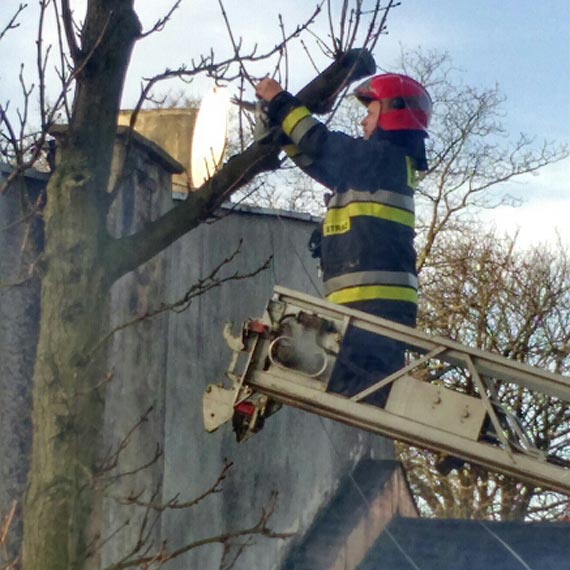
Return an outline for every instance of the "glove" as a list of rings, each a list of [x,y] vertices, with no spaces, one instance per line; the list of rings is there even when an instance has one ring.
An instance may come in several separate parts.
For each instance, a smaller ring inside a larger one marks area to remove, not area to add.
[[[308,248],[310,252],[312,257],[319,259],[321,258],[321,252],[322,232],[321,227],[317,227],[312,233],[309,240],[308,244]]]
[[[291,144],[290,140],[283,132],[280,126],[272,123],[267,113],[268,103],[261,100],[256,102],[254,114],[255,115],[254,136],[254,140],[259,144],[267,144],[271,143],[280,145],[281,146]]]
[[[272,136],[272,127],[267,112],[267,103],[260,100],[255,105],[255,109],[254,114],[255,118],[254,135],[254,140],[259,143],[262,144],[271,140]]]

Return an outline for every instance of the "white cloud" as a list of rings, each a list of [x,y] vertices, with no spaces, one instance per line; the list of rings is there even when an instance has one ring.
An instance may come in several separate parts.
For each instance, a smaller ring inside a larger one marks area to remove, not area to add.
[[[544,167],[535,175],[526,175],[501,186],[497,195],[506,193],[522,201],[519,207],[512,207],[504,206],[491,210],[482,211],[482,218],[495,225],[498,230],[510,234],[519,233],[519,241],[522,246],[526,246],[542,242],[555,242],[559,235],[570,247],[570,157],[559,162]]]
[[[542,202],[534,200],[516,208],[504,206],[483,213],[483,218],[493,224],[499,231],[513,236],[517,231],[519,244],[524,247],[542,243],[555,243],[559,237],[570,247],[570,201],[562,199],[557,200],[550,200]]]

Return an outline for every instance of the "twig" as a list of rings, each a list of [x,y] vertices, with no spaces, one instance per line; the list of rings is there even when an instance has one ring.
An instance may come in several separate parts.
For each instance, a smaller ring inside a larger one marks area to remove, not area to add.
[[[235,57],[238,61],[241,72],[241,77],[249,82],[251,86],[254,86],[254,83],[249,74],[244,64],[239,55],[241,47],[241,37],[239,43],[237,43],[234,37],[232,29],[222,0],[218,0],[218,2],[230,41],[233,48]]]
[[[229,281],[241,280],[250,278],[265,270],[269,267],[272,257],[271,255],[260,267],[250,272],[242,274],[235,272],[225,277],[218,278],[217,275],[223,267],[232,262],[240,252],[242,244],[241,239],[237,248],[234,252],[224,259],[212,270],[210,274],[193,285],[186,292],[180,299],[170,303],[163,303],[157,308],[149,311],[119,325],[106,334],[102,339],[98,341],[94,347],[90,352],[90,357],[113,336],[118,332],[136,324],[142,321],[147,320],[167,311],[182,312],[188,309],[192,301],[197,297],[211,290],[220,286]]]
[[[235,565],[240,556],[242,555],[246,548],[254,544],[253,537],[248,537],[246,541],[238,544],[236,548],[236,544],[230,540],[224,543],[224,551],[221,559],[220,566],[220,570],[230,570],[235,567]],[[232,559],[228,562],[227,557],[232,553],[232,549],[235,549],[232,555]]]
[[[0,41],[8,31],[18,28],[20,24],[17,20],[18,16],[22,13],[23,10],[27,8],[28,4],[21,3],[18,7],[14,15],[6,25],[0,32]]]
[[[107,488],[114,483],[120,479],[131,476],[146,470],[151,466],[154,465],[163,454],[163,452],[158,443],[155,447],[154,453],[151,459],[140,465],[134,468],[127,471],[120,472],[115,475],[103,477],[101,479],[103,488]]]
[[[135,560],[129,560],[109,566],[104,570],[122,570],[139,566],[146,564],[152,561],[163,563],[174,559],[194,549],[210,544],[220,543],[224,544],[233,539],[248,536],[260,535],[269,538],[287,539],[294,535],[294,533],[280,533],[272,531],[268,526],[269,519],[273,514],[276,507],[277,493],[273,492],[267,509],[263,508],[259,519],[257,523],[251,527],[210,537],[193,542],[175,550],[169,553],[162,546],[159,553],[147,557],[139,558]]]
[[[200,495],[189,501],[183,502],[179,502],[178,495],[174,497],[166,503],[160,503],[152,501],[148,502],[139,500],[139,495],[131,495],[125,498],[115,498],[116,501],[124,505],[134,505],[148,508],[160,512],[167,510],[182,510],[194,507],[210,495],[219,493],[223,491],[221,485],[228,475],[229,471],[233,467],[233,463],[226,461],[222,470],[215,482],[205,491]]]
[[[17,501],[13,501],[12,506],[10,510],[7,515],[5,515],[1,525],[0,526],[0,546],[3,546],[5,543],[12,523],[16,512],[17,506]]]
[[[147,32],[143,32],[139,35],[139,39],[142,39],[152,34],[153,33],[162,31],[168,22],[171,18],[173,13],[178,9],[180,5],[182,0],[177,0],[170,9],[165,16],[157,20],[153,27]]]
[[[24,160],[22,149],[16,144],[14,146],[16,153],[16,166],[0,185],[0,195],[12,184],[15,179],[23,173],[26,169],[31,168],[40,156],[48,133],[49,127],[53,124],[56,115],[67,95],[67,93],[73,82],[88,64],[101,43],[107,31],[113,13],[112,9],[109,13],[100,33],[89,52],[84,58],[79,66],[75,67],[73,71],[63,83],[62,88],[55,102],[46,117],[42,117],[42,123],[43,127],[38,138],[31,147],[32,151],[31,156],[26,160]],[[9,130],[11,139],[16,142],[19,140],[15,136],[6,113],[6,109],[0,106],[0,122],[3,122]],[[20,77],[20,81],[24,90],[25,104],[24,108],[25,110],[24,115],[18,114],[21,118],[27,116],[27,110],[28,100],[31,90],[26,90],[21,70]]]
[[[128,447],[131,437],[143,424],[147,422],[150,415],[154,408],[154,406],[150,406],[142,415],[139,419],[131,428],[120,442],[115,452],[111,454],[111,453],[102,461],[98,472],[107,472],[115,468],[118,464],[121,453]]]
[[[36,258],[29,266],[26,274],[22,275],[6,281],[0,282],[0,290],[6,288],[14,287],[22,285],[31,280],[33,277],[36,266],[43,256],[43,251]]]

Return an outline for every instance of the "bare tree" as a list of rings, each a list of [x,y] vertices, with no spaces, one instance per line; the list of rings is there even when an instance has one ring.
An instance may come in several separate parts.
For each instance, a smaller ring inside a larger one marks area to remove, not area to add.
[[[110,185],[111,163],[120,101],[133,46],[151,33],[161,32],[181,2],[174,2],[170,11],[146,32],[142,30],[132,0],[89,0],[82,22],[75,18],[69,0],[40,0],[37,45],[37,81],[29,86],[21,73],[22,101],[14,112],[12,101],[0,104],[0,154],[14,166],[1,191],[14,192],[23,172],[49,153],[50,131],[57,122],[66,122],[66,130],[58,129],[58,161],[47,161],[52,173],[48,184],[43,209],[22,189],[23,219],[42,217],[46,242],[32,274],[41,280],[41,319],[33,388],[33,451],[24,514],[23,566],[26,570],[66,568],[98,568],[96,548],[102,537],[100,510],[106,463],[101,461],[102,428],[108,375],[104,349],[96,350],[107,333],[110,287],[122,276],[140,266],[206,220],[225,199],[262,172],[280,167],[277,146],[251,144],[234,156],[196,192],[190,193],[185,201],[135,234],[114,239],[107,228],[108,214],[118,189]],[[170,69],[144,82],[137,110],[153,97],[155,85],[174,78],[190,79],[202,73],[219,80],[255,82],[255,76],[247,68],[249,64],[265,60],[277,70],[285,70],[288,42],[301,36],[322,13],[329,18],[330,40],[315,37],[316,44],[333,63],[297,94],[306,106],[317,112],[329,112],[354,69],[355,61],[347,56],[353,46],[372,49],[385,26],[389,12],[397,3],[392,0],[367,2],[345,0],[337,17],[332,2],[321,2],[310,17],[287,32],[282,25],[279,42],[263,53],[256,47],[246,47],[227,24],[233,54],[228,59],[218,60],[212,50],[178,69]],[[49,13],[56,20],[59,40],[55,46],[44,46],[44,27]],[[150,554],[136,552],[137,557],[121,562],[117,568],[151,565]],[[4,28],[1,41],[8,41],[25,6],[21,6]],[[40,111],[39,127],[29,128],[30,104],[36,98]],[[47,76],[54,52],[59,86],[55,93]],[[250,533],[268,534],[265,513]],[[228,20],[221,2],[222,19]]]
[[[425,330],[538,367],[562,374],[570,373],[570,265],[567,252],[562,244],[552,248],[541,246],[526,251],[516,247],[516,237],[501,238],[494,233],[487,233],[478,225],[464,225],[458,233],[447,232],[446,239],[436,241],[422,275],[422,299],[419,325]],[[407,467],[411,484],[421,501],[425,512],[431,516],[507,520],[513,519],[552,520],[561,519],[568,504],[568,498],[468,464],[445,478],[436,470],[436,454],[401,446],[401,454]],[[555,460],[570,462],[569,404],[554,398],[538,397],[519,387],[505,383],[500,387],[499,396],[502,405],[520,419],[534,446]],[[476,392],[469,378],[454,374],[445,381],[455,389],[471,394]]]
[[[533,137],[521,133],[516,140],[510,140],[501,119],[504,108],[505,99],[497,85],[489,88],[479,88],[463,84],[447,53],[415,51],[402,52],[400,67],[427,87],[434,101],[434,119],[430,127],[428,150],[430,169],[420,183],[416,198],[419,213],[417,230],[421,237],[418,259],[418,271],[424,267],[437,240],[446,240],[446,231],[453,231],[458,220],[469,212],[469,208],[491,208],[503,204],[512,204],[513,200],[500,188],[502,184],[524,174],[535,173],[545,166],[567,157],[569,152],[565,146],[546,141],[537,143]]]

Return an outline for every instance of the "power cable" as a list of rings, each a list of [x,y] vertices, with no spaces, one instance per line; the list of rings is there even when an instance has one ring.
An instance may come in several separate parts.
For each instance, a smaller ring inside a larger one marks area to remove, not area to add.
[[[482,521],[478,521],[480,525],[496,539],[516,560],[520,562],[523,567],[527,570],[533,570],[522,558],[511,546],[502,539],[495,533]]]

